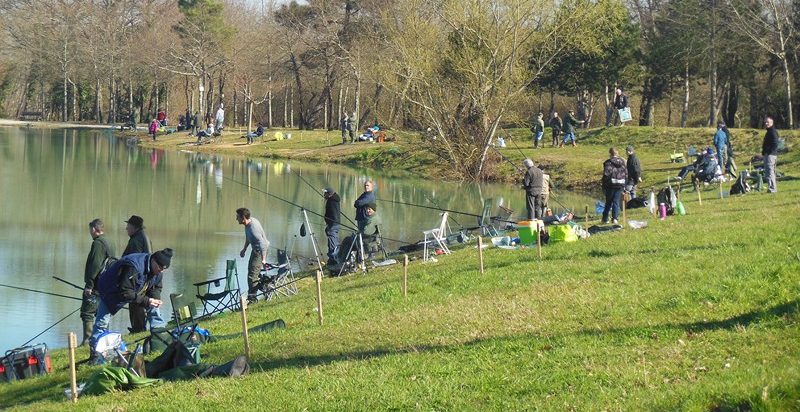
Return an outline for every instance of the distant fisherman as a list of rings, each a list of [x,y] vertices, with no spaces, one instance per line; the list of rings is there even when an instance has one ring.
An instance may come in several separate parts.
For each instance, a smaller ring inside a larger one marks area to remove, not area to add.
[[[173,250],[168,248],[151,254],[147,253],[136,253],[128,255],[115,262],[98,277],[97,288],[100,299],[91,339],[91,346],[93,351],[99,336],[107,330],[112,316],[127,304],[135,303],[147,308],[147,316],[151,329],[164,326],[166,322],[162,319],[159,309],[162,304],[161,296],[163,272],[170,266]]]
[[[240,252],[240,257],[244,258],[248,246],[251,246],[251,252],[248,264],[248,303],[252,304],[257,302],[257,295],[260,285],[260,281],[259,277],[261,269],[266,266],[266,256],[269,245],[265,232],[261,224],[258,220],[251,216],[249,209],[245,208],[240,208],[236,210],[236,218],[237,222],[245,227],[245,242],[243,247]]]
[[[341,206],[340,205],[340,196],[336,193],[334,189],[330,187],[326,187],[322,192],[325,199],[325,212],[324,217],[326,225],[325,232],[327,239],[328,255],[327,265],[332,266],[336,264],[336,258],[338,254]]]
[[[543,186],[543,174],[542,170],[535,166],[534,162],[530,159],[525,159],[522,164],[526,167],[526,171],[523,182],[523,187],[526,192],[526,202],[527,218],[528,220],[541,219],[542,215],[542,210],[541,206],[543,202],[542,190]]]
[[[83,338],[81,345],[88,344],[90,340],[97,310],[98,293],[95,287],[97,279],[109,258],[113,258],[115,254],[114,247],[104,236],[104,223],[100,218],[92,220],[89,224],[89,233],[93,240],[90,249],[85,266],[84,279],[85,288],[83,294],[83,301],[81,306],[80,313],[83,325]]]
[[[152,253],[152,246],[149,239],[144,232],[143,218],[134,214],[126,222],[126,231],[129,237],[128,243],[122,254],[123,257],[135,253]],[[146,324],[145,307],[134,302],[129,305],[129,317],[131,326],[129,329],[132,334],[146,330]]]

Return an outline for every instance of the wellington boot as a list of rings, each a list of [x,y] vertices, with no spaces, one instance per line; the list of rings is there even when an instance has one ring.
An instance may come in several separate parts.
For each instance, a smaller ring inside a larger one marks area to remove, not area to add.
[[[577,146],[576,142],[573,141],[572,144],[573,147],[576,147]]]
[[[80,346],[88,345],[89,344],[92,333],[94,322],[85,320],[83,322],[83,339],[81,343],[80,342]]]
[[[210,376],[233,377],[241,376],[246,375],[249,371],[249,365],[245,356],[240,356],[233,360],[223,365],[220,365],[214,368],[210,375]]]
[[[565,147],[564,146],[564,143],[562,143],[564,142],[560,143],[558,147],[561,148]]]

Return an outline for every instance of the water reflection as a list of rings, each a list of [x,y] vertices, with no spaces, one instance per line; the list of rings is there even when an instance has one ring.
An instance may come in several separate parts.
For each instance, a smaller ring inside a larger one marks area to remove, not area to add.
[[[237,258],[241,284],[246,284],[245,261],[237,256],[243,242],[243,231],[234,218],[236,207],[248,207],[262,223],[274,248],[292,248],[295,255],[314,256],[310,239],[297,236],[303,219],[300,207],[306,207],[319,244],[324,245],[322,187],[333,186],[342,197],[342,210],[353,220],[355,212],[352,206],[367,179],[375,180],[379,201],[378,214],[385,237],[397,240],[387,242],[388,249],[396,249],[402,242],[420,240],[423,230],[435,227],[439,220],[437,211],[398,204],[406,203],[480,213],[484,198],[524,213],[522,190],[506,185],[481,185],[441,183],[428,180],[388,178],[378,171],[281,160],[253,159],[185,152],[142,149],[114,137],[110,131],[84,130],[0,129],[0,194],[0,283],[78,296],[80,292],[52,279],[54,274],[79,284],[91,240],[85,227],[96,216],[106,221],[106,237],[121,251],[127,242],[123,220],[133,214],[142,216],[155,249],[174,248],[175,256],[164,283],[164,294],[182,291],[194,296],[193,284],[224,272],[225,259]],[[78,307],[78,302],[0,287],[1,324],[0,352],[19,344]],[[77,314],[35,341],[63,347],[67,331],[81,329]],[[559,202],[581,209],[592,200],[579,196],[561,194]],[[475,226],[475,217],[453,214],[452,228]],[[125,331],[127,316],[116,316],[112,328]]]

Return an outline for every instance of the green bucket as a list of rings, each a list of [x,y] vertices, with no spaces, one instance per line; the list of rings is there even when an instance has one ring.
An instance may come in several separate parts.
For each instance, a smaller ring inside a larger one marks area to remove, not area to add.
[[[527,245],[532,245],[537,243],[536,230],[536,221],[521,221],[517,222],[518,228],[518,232],[520,240],[520,244]]]

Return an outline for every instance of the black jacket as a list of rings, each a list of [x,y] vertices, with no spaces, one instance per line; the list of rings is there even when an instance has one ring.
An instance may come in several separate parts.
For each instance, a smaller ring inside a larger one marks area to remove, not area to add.
[[[774,155],[778,155],[778,142],[779,136],[777,131],[774,126],[767,129],[762,146],[762,156]]]
[[[604,189],[613,188],[623,188],[627,180],[627,170],[625,161],[621,158],[616,156],[605,161],[603,165],[604,171],[602,181],[602,185]]]
[[[638,159],[635,154],[628,155],[627,163],[627,167],[628,179],[634,182],[632,184],[636,184],[641,176],[641,172],[642,172],[640,163]]]
[[[557,117],[550,118],[549,125],[552,129],[554,133],[560,133],[562,129],[563,125],[561,118]]]
[[[543,179],[543,174],[542,170],[535,166],[532,166],[528,168],[524,177],[523,185],[526,191],[530,195],[538,195],[542,193]]]
[[[108,257],[113,257],[115,253],[114,248],[105,238],[102,234],[93,240],[89,254],[86,261],[84,278],[85,288],[89,289],[93,289],[98,275],[103,268],[103,264]]]
[[[340,197],[336,192],[333,195],[326,199],[325,208],[325,212],[324,216],[326,224],[326,226],[331,226],[335,224],[340,224],[340,213],[341,215]]]
[[[135,253],[152,253],[150,242],[145,234],[143,229],[139,229],[134,235],[130,237],[129,241],[122,255],[123,256]]]
[[[615,95],[614,106],[617,109],[623,109],[627,107],[628,107],[628,99],[627,97],[624,93],[616,96]]]

